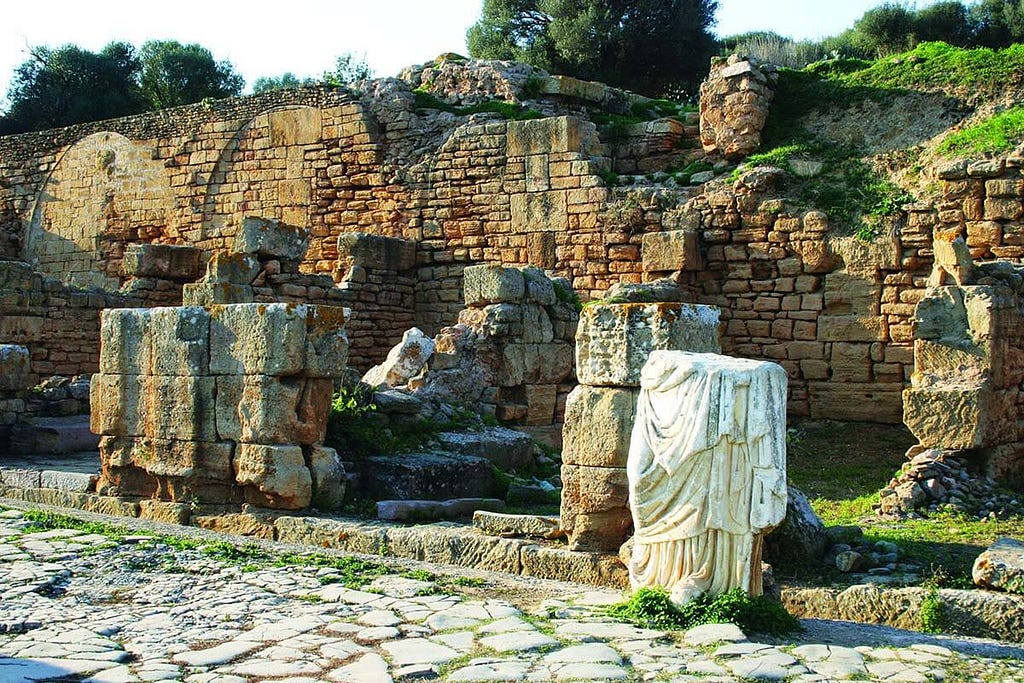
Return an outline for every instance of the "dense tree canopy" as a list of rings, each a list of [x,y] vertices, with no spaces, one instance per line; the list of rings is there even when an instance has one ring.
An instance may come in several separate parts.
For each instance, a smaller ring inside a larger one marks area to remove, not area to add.
[[[154,109],[158,109],[198,102],[207,98],[221,98],[240,94],[244,84],[242,77],[235,73],[232,65],[227,61],[216,62],[209,50],[197,44],[183,45],[176,41],[148,41],[140,48],[140,58],[142,66],[140,84],[143,93]]]
[[[646,94],[659,95],[693,88],[707,72],[709,59],[715,48],[715,42],[708,30],[713,23],[718,0],[484,0],[481,18],[466,32],[470,55],[477,58],[515,59],[558,73],[599,80]]]
[[[123,116],[165,107],[196,102],[208,97],[222,97],[240,94],[244,82],[229,63],[215,61],[209,51],[198,45],[182,45],[174,41],[150,41],[138,51],[128,43],[112,42],[96,54],[71,44],[59,48],[35,47],[30,49],[29,58],[16,69],[7,97],[8,110],[0,119],[0,135],[64,126],[82,122]]]
[[[30,49],[30,58],[16,69],[8,95],[10,106],[6,115],[0,118],[0,135],[63,126],[85,121],[124,116],[144,111],[148,107],[138,85],[141,64],[132,45],[114,41],[97,54],[71,44],[59,48],[37,47]]]

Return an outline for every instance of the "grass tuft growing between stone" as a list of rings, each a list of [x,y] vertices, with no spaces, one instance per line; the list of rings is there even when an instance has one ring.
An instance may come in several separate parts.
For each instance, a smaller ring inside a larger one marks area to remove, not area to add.
[[[660,588],[640,588],[632,594],[628,600],[611,606],[608,610],[610,616],[642,627],[663,630],[683,630],[704,624],[733,623],[745,632],[780,635],[800,630],[799,622],[781,604],[763,596],[752,597],[741,589],[735,589],[715,597],[701,596],[679,608],[671,602],[668,592]]]

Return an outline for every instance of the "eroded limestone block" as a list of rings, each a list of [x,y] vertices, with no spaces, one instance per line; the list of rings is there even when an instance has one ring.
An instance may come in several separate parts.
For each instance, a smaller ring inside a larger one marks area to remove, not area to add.
[[[94,434],[117,436],[144,436],[148,418],[148,403],[143,403],[143,376],[97,373],[92,376],[90,387],[90,429]]]
[[[434,436],[442,452],[456,453],[485,458],[502,470],[514,470],[528,468],[534,466],[534,446],[532,438],[525,433],[503,427],[488,427],[480,431],[458,432],[444,432]]]
[[[503,387],[518,386],[524,384],[558,384],[572,373],[572,346],[562,341],[548,344],[509,343],[501,349],[502,358],[497,368],[496,384]]]
[[[216,377],[216,427],[219,438],[250,443],[307,445],[321,442],[325,435],[333,388],[332,380],[300,377],[275,377],[264,375],[237,375]]]
[[[12,344],[0,344],[0,391],[18,391],[28,388],[30,369],[30,352],[26,347]]]
[[[100,450],[102,462],[119,467],[134,466],[144,470],[151,475],[168,477],[199,478],[215,481],[231,482],[233,478],[232,463],[234,444],[229,442],[204,442],[156,439],[145,437],[101,437]]]
[[[199,376],[209,374],[209,335],[210,317],[208,311],[201,307],[164,307],[149,309],[149,327],[152,352],[152,374],[171,376]]]
[[[946,385],[905,389],[903,394],[904,422],[923,447],[953,450],[963,450],[998,445],[1004,438],[999,420],[1000,408],[995,392],[987,385]]]
[[[304,368],[306,351],[306,324],[308,309],[306,305],[282,304],[257,304],[216,305],[211,307],[210,336],[210,373],[217,375],[232,375],[241,374],[282,376],[300,374]]]
[[[416,263],[416,245],[414,241],[355,232],[357,233],[342,233],[337,240],[339,262],[351,266],[397,271],[405,271],[413,268]]]
[[[1024,594],[1024,542],[1012,538],[1000,537],[975,560],[972,570],[972,578],[975,584],[981,587],[1019,594]]]
[[[638,392],[634,389],[592,387],[579,384],[569,395],[566,402],[565,422],[563,428],[563,447],[562,460],[564,464],[600,467],[625,468],[627,460]]]
[[[495,265],[479,265],[466,267],[463,272],[464,282],[464,297],[466,306],[475,307],[498,303],[521,303],[525,296],[526,288],[525,279],[521,270]]]
[[[563,465],[561,471],[563,485],[560,515],[562,528],[569,534],[569,550],[613,550],[618,548],[626,538],[632,525],[632,520],[628,507],[629,485],[625,469]]]
[[[407,499],[444,500],[452,498],[477,497],[486,497],[492,488],[493,468],[487,459],[473,456],[439,453],[405,453],[395,455],[368,457],[363,462],[362,482],[367,494],[377,499]]]
[[[695,271],[703,268],[700,246],[699,232],[689,230],[678,230],[645,234],[642,239],[641,249],[643,268],[646,273],[664,271]]]
[[[473,526],[488,535],[506,537],[533,537],[549,539],[559,538],[564,535],[558,517],[549,517],[534,515],[520,515],[478,510],[473,513]]]
[[[278,220],[255,217],[245,217],[237,233],[233,251],[241,253],[256,254],[263,257],[280,259],[290,261],[301,261],[307,251],[309,240],[309,233],[303,228],[286,224]]]
[[[523,306],[516,304],[493,304],[477,308],[466,308],[459,312],[459,323],[467,326],[482,336],[489,337],[521,337],[524,331],[523,322]]]
[[[207,265],[206,274],[204,278],[205,283],[229,283],[237,285],[251,285],[259,274],[261,269],[260,261],[249,253],[244,253],[224,251],[218,251],[212,255]],[[220,303],[233,303],[231,302],[216,302]]]
[[[101,312],[100,321],[100,351],[99,370],[101,374],[142,375],[153,374],[151,331],[150,326],[150,309],[106,309]]]
[[[311,377],[334,378],[342,377],[345,373],[349,352],[349,341],[344,327],[352,314],[349,308],[330,306],[315,306],[311,305],[307,307],[306,332],[306,351],[304,375]]]
[[[254,299],[254,294],[251,286],[228,283],[209,282],[185,283],[182,290],[183,306],[211,306],[217,304],[234,304],[251,303]]]
[[[363,376],[362,381],[370,386],[374,387],[385,385],[393,387],[406,384],[408,380],[420,372],[429,360],[434,351],[435,346],[434,341],[417,328],[411,328],[404,333],[402,341],[390,350],[384,362],[372,368]]]
[[[149,376],[142,378],[142,403],[141,410],[144,417],[144,435],[153,438],[211,442],[217,440],[215,401],[216,379],[210,376]]]
[[[536,304],[527,304],[522,306],[523,318],[522,328],[523,332],[522,341],[526,343],[544,344],[551,343],[554,339],[554,330],[551,320],[544,307]]]
[[[313,445],[309,450],[309,467],[312,480],[312,505],[321,510],[334,510],[340,508],[344,501],[346,490],[346,471],[335,449],[319,445]]]
[[[128,244],[122,259],[122,268],[125,276],[164,279],[182,282],[193,281],[200,277],[202,262],[202,250],[193,247],[163,244]]]
[[[576,117],[562,116],[538,119],[508,122],[508,156],[525,156],[535,154],[547,154],[555,152],[572,152],[580,150],[581,142],[585,134],[583,130],[585,123]]]
[[[539,268],[531,266],[522,269],[526,286],[526,302],[536,304],[543,306],[550,306],[555,304],[557,300],[554,284],[550,278]]]
[[[301,446],[263,445],[242,443],[237,445],[233,463],[236,483],[246,487],[245,496],[250,503],[267,507],[290,509],[299,509],[309,505],[312,495],[312,477],[305,461]]]
[[[641,369],[653,350],[683,350],[695,352],[720,352],[718,335],[719,309],[710,306],[676,303],[626,304],[596,304],[585,307],[581,314],[576,339],[576,372],[580,383],[592,386],[639,387]]]

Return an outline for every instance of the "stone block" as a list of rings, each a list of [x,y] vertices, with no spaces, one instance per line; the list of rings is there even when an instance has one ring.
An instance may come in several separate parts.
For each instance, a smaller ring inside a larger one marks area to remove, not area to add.
[[[210,316],[206,308],[194,307],[166,307],[149,309],[149,325],[152,356],[152,374],[170,376],[200,376],[209,374],[209,338]]]
[[[313,107],[294,107],[273,110],[267,114],[270,140],[271,147],[282,147],[314,144],[321,141],[323,136],[322,113],[320,109]]]
[[[150,309],[104,309],[100,316],[100,345],[99,372],[103,374],[116,375],[153,375],[152,346],[150,328]]]
[[[907,389],[903,392],[904,422],[924,448],[939,448],[953,450],[965,450],[997,445],[1004,440],[1005,434],[1001,426],[1000,409],[996,395],[987,385],[969,386],[933,386]]]
[[[583,129],[585,124],[581,119],[569,116],[560,116],[520,121],[512,121],[508,122],[507,154],[511,157],[564,152],[579,152],[584,135]]]
[[[527,304],[522,306],[522,341],[526,343],[543,344],[551,343],[554,339],[554,329],[551,319],[543,306],[536,304]]]
[[[998,590],[1024,595],[1024,542],[1013,538],[1001,537],[976,558],[972,570],[972,578],[975,584],[983,588]]]
[[[556,539],[564,535],[558,517],[549,517],[534,515],[519,515],[480,510],[473,513],[473,526],[488,535],[506,537],[531,537],[549,539]]]
[[[245,495],[248,502],[259,506],[281,509],[299,509],[309,506],[312,496],[312,478],[304,458],[302,448],[298,446],[264,445],[241,443],[236,448],[233,464],[236,482],[245,487]]]
[[[266,258],[290,261],[301,261],[305,255],[309,242],[309,232],[303,228],[286,224],[277,220],[255,217],[245,217],[237,233],[233,251],[242,253],[253,254]]]
[[[506,387],[517,386],[524,384],[557,384],[569,377],[572,371],[573,355],[571,344],[561,342],[555,342],[550,344],[506,344],[501,350],[501,360],[495,380],[498,386]]]
[[[518,269],[505,267],[498,265],[478,265],[465,268],[463,274],[465,305],[471,307],[478,307],[490,304],[507,303],[521,303],[525,296],[526,290],[524,274]]]
[[[145,416],[144,435],[153,438],[211,442],[217,440],[215,401],[216,378],[208,376],[150,376],[142,378],[143,408]]]
[[[552,190],[551,191],[511,194],[510,201],[512,231],[516,234],[546,232],[562,232],[568,230],[568,208],[566,191]]]
[[[642,239],[641,252],[644,273],[664,271],[697,271],[703,267],[700,245],[699,233],[695,231],[679,230],[645,234]]]
[[[557,296],[555,290],[554,284],[540,268],[530,266],[522,269],[523,274],[526,286],[526,304],[537,304],[541,306],[553,306],[557,301]]]
[[[829,315],[858,315],[863,316],[878,315],[880,308],[880,302],[882,287],[881,283],[872,278],[861,277],[842,272],[832,272],[825,277],[824,293],[825,313]]]
[[[141,437],[102,437],[100,444],[101,460],[105,466],[122,467],[134,466],[156,477],[169,477],[231,483],[233,479],[232,460],[234,444],[230,442],[203,442]]]
[[[485,458],[498,468],[506,471],[528,469],[535,465],[533,439],[525,433],[503,427],[487,427],[479,431],[455,432],[444,432],[434,436],[441,452],[453,453]]]
[[[126,277],[156,278],[182,282],[194,281],[200,277],[202,265],[202,250],[193,247],[162,244],[127,244],[122,260],[122,270]]]
[[[347,483],[346,471],[337,453],[334,449],[319,445],[314,445],[309,450],[309,465],[312,482],[312,493],[311,504],[319,510],[327,511],[339,509],[344,501]]]
[[[324,440],[333,389],[333,380],[298,377],[278,377],[263,375],[238,375],[216,377],[216,428],[218,438],[249,443],[310,445]]]
[[[34,272],[31,266],[27,263],[19,261],[4,260],[0,262],[0,290],[27,290],[32,289],[33,277]]]
[[[28,388],[30,381],[30,352],[26,347],[12,344],[0,344],[0,391],[20,391]]]
[[[416,243],[409,240],[356,232],[340,234],[337,241],[338,257],[339,263],[351,266],[401,272],[414,268],[416,264]]]
[[[628,455],[631,432],[633,426],[638,389],[604,388],[577,385],[566,399],[562,460],[564,464],[612,468],[625,468]]]
[[[823,341],[838,341],[859,342],[888,341],[888,326],[884,317],[880,316],[836,315],[823,315],[818,317],[818,340]]]
[[[213,253],[207,265],[204,283],[208,284],[221,283],[229,283],[237,285],[251,285],[260,273],[261,267],[259,260],[252,254],[226,251],[219,251]],[[244,302],[222,301],[210,303],[246,303]]]
[[[466,308],[459,312],[459,323],[465,325],[478,334],[487,337],[512,337],[521,338],[523,334],[523,306],[516,304],[492,304],[479,308]]]
[[[525,396],[527,410],[524,421],[526,425],[531,426],[548,425],[552,424],[557,404],[558,386],[553,384],[528,384],[523,389]]]
[[[904,388],[902,383],[881,383],[877,381],[869,383],[808,382],[809,400],[812,418],[832,420],[874,422],[889,424],[899,424],[902,420],[903,411],[901,397]]]
[[[374,499],[429,500],[445,500],[453,498],[485,497],[491,492],[493,484],[493,469],[489,460],[480,457],[442,453],[404,453],[364,458],[361,479],[364,495]]]
[[[217,304],[239,304],[250,303],[255,299],[252,286],[227,283],[198,282],[183,285],[182,296],[183,306],[211,306]]]
[[[139,518],[166,524],[188,525],[191,515],[191,509],[189,504],[185,503],[144,499],[139,502]]]
[[[90,385],[90,429],[94,434],[120,436],[143,436],[149,420],[148,405],[143,399],[143,376],[131,375],[95,373],[92,377]]]
[[[562,528],[569,534],[569,550],[617,550],[626,539],[632,526],[632,519],[628,504],[628,483],[625,469],[563,465],[561,470],[563,485],[560,516]]]
[[[403,335],[402,341],[390,350],[384,362],[371,368],[363,377],[362,381],[371,387],[386,386],[392,387],[405,385],[409,380],[420,372],[429,360],[435,349],[434,341],[428,337],[419,329],[414,327],[406,331]]]
[[[573,77],[560,75],[553,75],[546,79],[541,87],[541,94],[557,95],[585,100],[591,102],[602,102],[608,90],[606,85],[598,82],[581,80]]]
[[[718,337],[719,309],[709,306],[677,303],[596,304],[585,307],[581,314],[576,339],[576,372],[580,383],[593,386],[639,387],[640,370],[653,350],[678,350],[696,352],[717,353],[721,350]]]
[[[237,304],[212,306],[210,326],[210,373],[217,375],[234,375],[238,374],[284,376],[301,373],[305,367],[307,306],[290,304]]]
[[[345,374],[349,352],[349,341],[344,327],[352,314],[350,309],[337,306],[324,306],[308,305],[307,309],[306,330],[306,353],[304,373],[308,377],[339,378]]]

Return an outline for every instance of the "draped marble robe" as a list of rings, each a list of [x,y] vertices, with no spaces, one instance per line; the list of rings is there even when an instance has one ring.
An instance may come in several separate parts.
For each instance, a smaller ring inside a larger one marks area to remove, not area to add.
[[[778,364],[707,354],[655,350],[644,366],[627,464],[630,503],[636,531],[629,571],[632,587],[659,586],[669,590],[673,601],[681,605],[704,593],[716,595],[738,587],[753,595],[761,595],[761,537],[782,521],[786,510],[786,374]]]

